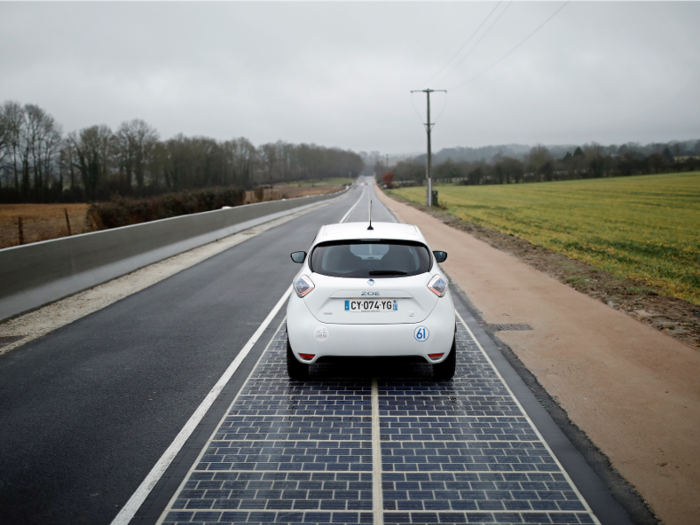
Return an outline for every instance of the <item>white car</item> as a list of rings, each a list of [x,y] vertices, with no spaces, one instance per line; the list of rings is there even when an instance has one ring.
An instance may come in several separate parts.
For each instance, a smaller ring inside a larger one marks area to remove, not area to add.
[[[345,223],[322,226],[307,253],[302,251],[291,253],[292,260],[303,265],[293,281],[294,291],[287,306],[287,367],[290,378],[300,381],[308,377],[310,364],[350,357],[390,357],[414,359],[432,364],[434,377],[441,380],[453,378],[456,363],[455,336],[455,312],[448,286],[448,280],[437,265],[448,257],[446,252],[431,251],[418,227],[406,224],[380,223]]]

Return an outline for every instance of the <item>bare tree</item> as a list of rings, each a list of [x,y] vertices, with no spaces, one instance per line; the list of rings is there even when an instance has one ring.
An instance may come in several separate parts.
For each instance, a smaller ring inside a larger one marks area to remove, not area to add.
[[[29,175],[31,171],[34,197],[39,203],[47,200],[47,192],[52,181],[61,139],[61,129],[52,116],[36,105],[27,104],[25,107],[26,119],[24,147],[25,154],[24,159],[25,164],[23,172],[26,176],[27,191],[29,184]],[[63,189],[59,187],[59,193]]]
[[[232,156],[231,160],[233,164],[233,172],[235,176],[235,182],[245,189],[251,188],[252,176],[258,161],[256,147],[247,139],[242,137],[228,142]]]
[[[495,168],[499,183],[504,183],[508,184],[512,181],[516,183],[520,182],[523,176],[523,165],[520,160],[510,157],[503,157],[495,164],[494,168]]]
[[[128,188],[131,189],[134,178],[139,192],[143,193],[147,170],[152,160],[159,137],[157,131],[140,119],[135,119],[129,122],[123,122],[115,135],[116,154]]]
[[[267,181],[312,179],[358,175],[364,168],[363,159],[353,152],[309,144],[270,143],[257,148],[247,139],[243,137],[224,142],[205,137],[185,137],[181,135],[160,143],[157,131],[139,119],[122,123],[115,134],[106,126],[94,126],[71,132],[63,141],[61,129],[52,116],[37,105],[6,102],[0,108],[0,199],[43,200],[64,198],[64,182],[71,199],[79,198],[81,187],[87,200],[107,197],[110,192],[137,192],[143,194],[168,189],[172,191],[217,185],[251,187],[257,179]]]
[[[551,181],[552,179],[554,160],[546,147],[542,145],[537,145],[531,149],[526,159],[528,167],[538,176],[538,180]]]
[[[272,143],[267,143],[259,147],[261,160],[266,169],[267,177],[270,184],[274,183],[275,174],[275,170],[278,164],[278,146]]]
[[[603,177],[607,171],[608,163],[608,156],[605,152],[605,149],[599,144],[593,141],[592,143],[584,145],[583,151],[588,164],[589,172],[591,177],[598,178]]]
[[[295,148],[293,144],[286,143],[282,141],[278,141],[276,144],[278,149],[278,158],[282,158],[282,180],[285,181],[292,180],[298,171],[296,159],[294,152]]]
[[[78,163],[76,148],[73,142],[69,138],[62,141],[59,154],[59,162],[60,184],[63,188],[63,180],[66,176],[69,181],[69,188],[71,199],[77,199],[79,194]]]
[[[3,184],[3,173],[7,174],[8,170],[5,161],[10,155],[10,136],[9,127],[4,106],[0,107],[0,188]]]
[[[113,134],[109,127],[102,125],[82,129],[80,132],[72,132],[68,137],[75,150],[77,161],[76,166],[80,173],[85,191],[86,200],[94,200],[97,195],[98,184],[106,179],[109,172],[113,147]]]
[[[12,171],[15,191],[19,194],[20,190],[20,184],[19,177],[21,166],[21,157],[20,157],[22,133],[25,121],[25,113],[24,109],[18,102],[8,101],[4,103],[3,111],[6,128],[8,148],[10,158],[9,160]]]

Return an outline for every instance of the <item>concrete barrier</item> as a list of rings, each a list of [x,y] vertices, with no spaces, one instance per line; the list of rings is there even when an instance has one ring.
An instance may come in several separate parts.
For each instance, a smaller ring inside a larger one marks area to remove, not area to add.
[[[131,272],[137,269],[237,232],[301,210],[322,201],[341,197],[348,189],[338,193],[259,203],[177,217],[8,248],[0,250],[0,322],[4,320]]]

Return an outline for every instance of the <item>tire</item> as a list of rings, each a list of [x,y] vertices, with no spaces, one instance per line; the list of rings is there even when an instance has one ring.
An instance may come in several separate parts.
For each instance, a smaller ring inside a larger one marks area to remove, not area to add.
[[[287,371],[290,379],[297,381],[303,381],[309,378],[309,365],[299,362],[292,350],[289,340],[287,340]]]
[[[456,367],[456,336],[455,338],[449,353],[446,359],[442,363],[433,364],[433,373],[434,379],[439,381],[452,379],[455,373]]]

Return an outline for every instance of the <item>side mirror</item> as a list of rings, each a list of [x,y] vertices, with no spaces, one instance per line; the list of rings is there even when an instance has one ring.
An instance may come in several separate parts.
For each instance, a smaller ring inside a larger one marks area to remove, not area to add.
[[[433,253],[437,262],[440,263],[444,262],[447,258],[447,252],[441,251],[433,251]]]
[[[299,264],[303,263],[306,257],[307,253],[304,251],[298,251],[290,254],[292,261]]]

